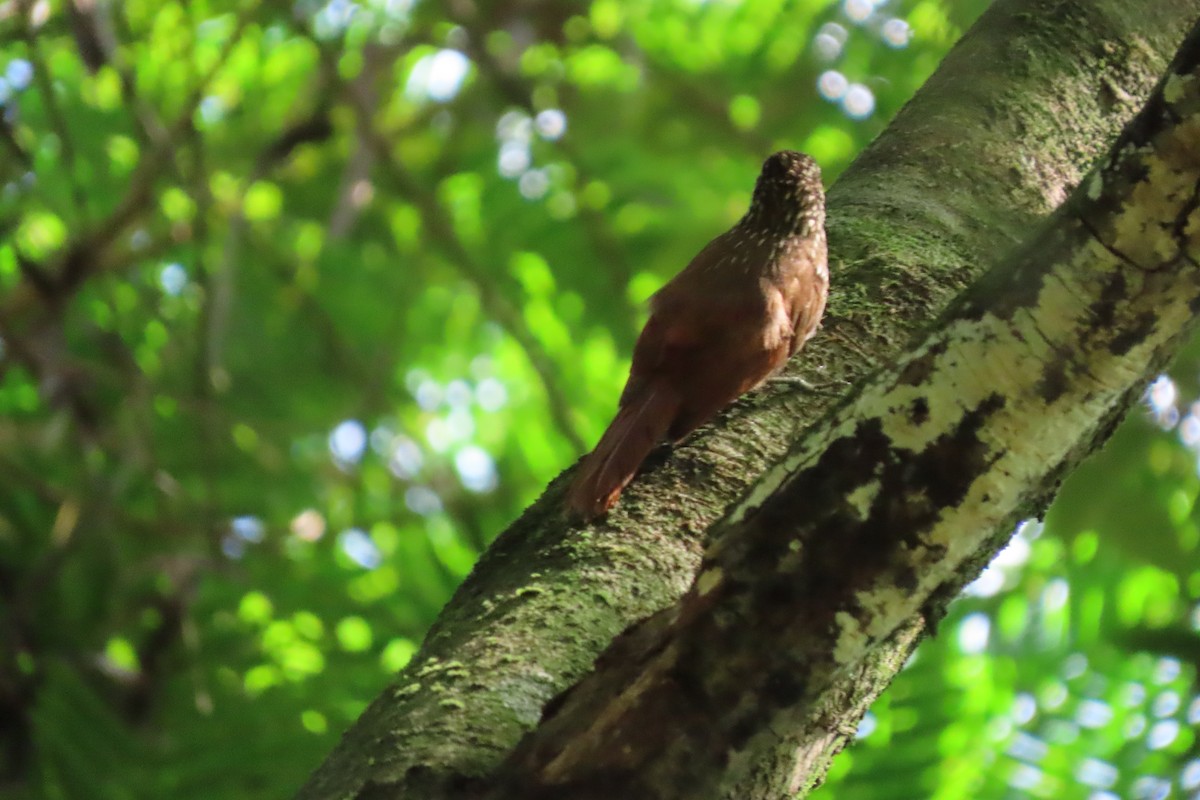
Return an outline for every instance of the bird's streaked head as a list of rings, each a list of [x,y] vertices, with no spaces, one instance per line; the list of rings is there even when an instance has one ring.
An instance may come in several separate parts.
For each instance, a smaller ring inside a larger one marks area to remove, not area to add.
[[[814,219],[819,225],[824,223],[824,195],[820,169],[815,160],[805,154],[783,149],[766,158],[756,183],[748,218],[757,224],[798,230],[806,219]]]

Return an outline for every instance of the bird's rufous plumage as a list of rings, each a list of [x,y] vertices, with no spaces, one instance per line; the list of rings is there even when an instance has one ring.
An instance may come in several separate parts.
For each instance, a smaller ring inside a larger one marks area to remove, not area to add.
[[[783,150],[770,156],[763,165],[748,213],[732,228],[712,241],[650,299],[650,316],[635,346],[629,378],[620,399],[618,413],[594,449],[581,463],[566,497],[569,511],[588,520],[610,510],[651,450],[662,441],[678,441],[776,372],[818,330],[829,289],[824,223],[824,198],[819,167],[808,155]]]

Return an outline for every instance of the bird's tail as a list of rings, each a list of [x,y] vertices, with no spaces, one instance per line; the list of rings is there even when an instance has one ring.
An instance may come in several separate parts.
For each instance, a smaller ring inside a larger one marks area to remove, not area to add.
[[[626,401],[592,452],[583,459],[567,495],[567,506],[570,512],[585,519],[592,519],[605,513],[615,504],[623,488],[630,482],[649,453],[665,436],[678,412],[681,400],[677,392],[660,384],[653,384]]]

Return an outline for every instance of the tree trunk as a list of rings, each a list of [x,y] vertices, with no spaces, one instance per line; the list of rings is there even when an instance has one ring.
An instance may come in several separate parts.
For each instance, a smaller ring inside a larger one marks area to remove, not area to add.
[[[1043,509],[1060,476],[1109,431],[1148,371],[1170,354],[1197,297],[1195,199],[1200,81],[1177,78],[1126,134],[1114,159],[1033,240],[966,293],[922,344],[903,356],[906,342],[1053,209],[1137,110],[1196,14],[1193,3],[1000,1],[966,35],[915,99],[830,191],[828,227],[834,280],[825,330],[800,359],[812,379],[858,381],[877,363],[896,363],[812,429],[833,399],[761,391],[640,475],[604,524],[573,528],[561,514],[561,479],[497,540],[442,614],[416,658],[369,708],[299,795],[303,798],[465,797],[480,789],[508,790],[511,797],[777,797],[812,786],[943,606],[1005,540],[1016,517]],[[512,751],[549,699],[577,681],[623,628],[649,617],[615,642],[595,672],[557,701],[542,727]],[[705,533],[726,507],[744,497],[721,522],[694,588]]]
[[[1103,167],[1089,176],[1039,233],[970,288],[917,348],[877,375],[770,469],[718,524],[698,577],[682,601],[628,630],[600,659],[594,672],[551,705],[538,729],[524,740],[504,771],[511,781],[492,797],[714,798],[742,784],[742,776],[783,741],[792,747],[811,730],[849,728],[857,719],[813,717],[826,691],[906,622],[941,597],[953,597],[1006,542],[1017,519],[1040,511],[1064,474],[1106,437],[1151,375],[1172,355],[1200,309],[1200,29],[1197,24],[1148,105],[1117,142]],[[772,793],[783,797],[800,787],[780,780]]]

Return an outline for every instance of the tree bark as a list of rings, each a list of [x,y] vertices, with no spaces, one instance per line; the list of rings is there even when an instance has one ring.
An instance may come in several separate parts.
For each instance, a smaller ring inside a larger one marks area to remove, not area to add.
[[[525,738],[505,768],[510,781],[489,798],[714,798],[742,783],[741,775],[777,746],[830,723],[811,717],[823,695],[843,673],[857,669],[875,647],[940,596],[954,596],[1006,542],[1016,521],[1043,508],[1059,479],[1109,434],[1151,375],[1173,354],[1200,310],[1200,24],[1196,25],[1146,107],[1116,143],[1103,166],[1090,175],[1039,233],[965,292],[921,345],[876,376],[762,476],[718,524],[696,581],[680,602],[628,630],[599,660],[595,671],[551,705],[537,730]],[[773,794],[784,797],[800,787],[780,781]]]
[[[930,338],[902,360],[905,342],[1060,202],[1147,95],[1196,13],[1192,3],[1000,1],[966,35],[920,93],[830,191],[828,228],[834,272],[829,321],[801,359],[811,379],[857,381],[876,363],[897,362],[804,436],[833,400],[759,392],[642,474],[604,524],[572,528],[561,514],[561,479],[497,540],[444,611],[416,658],[366,712],[300,794],[302,798],[461,797],[497,783],[495,772],[552,697],[579,679],[621,630],[649,616],[616,642],[595,673],[555,703],[555,711],[503,767],[513,797],[773,797],[814,786],[869,704],[907,657],[927,622],[1006,537],[1014,518],[1042,509],[1060,475],[1108,431],[1149,367],[1162,362],[1191,313],[1195,263],[1158,247],[1195,234],[1194,195],[1172,195],[1162,173],[1193,175],[1195,83],[1175,83],[1176,155],[1151,149],[1145,181],[1120,158],[1033,242],[965,295]],[[1150,142],[1165,105],[1158,103],[1121,142]],[[746,496],[721,523],[694,589],[704,534],[728,504]]]

